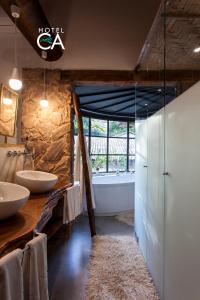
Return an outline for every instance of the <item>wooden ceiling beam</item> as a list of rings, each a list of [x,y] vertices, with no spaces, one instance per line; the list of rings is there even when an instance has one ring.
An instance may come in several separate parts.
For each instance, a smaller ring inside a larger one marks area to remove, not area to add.
[[[178,13],[173,12],[169,13],[171,12],[167,13],[164,14],[163,12],[161,15],[161,17],[172,18],[190,19],[195,19],[200,18],[200,14],[190,13],[182,13],[178,12]]]
[[[43,10],[39,0],[20,0],[14,1],[4,0],[0,0],[0,5],[7,14],[14,24],[15,20],[11,13],[11,4],[16,4],[20,10],[20,16],[17,20],[16,25],[20,31],[29,43],[34,49],[41,58],[42,51],[37,44],[37,40],[39,33],[39,28],[52,28]],[[44,50],[47,54],[46,61],[55,61],[59,59],[63,55],[63,51],[59,45],[55,45],[53,49]],[[51,31],[50,34],[54,41],[55,35]],[[47,46],[45,42],[42,46]]]
[[[164,72],[163,70],[157,71],[146,71],[142,70],[138,71],[121,71],[99,70],[65,70],[61,72],[61,81],[68,82],[74,85],[103,84],[101,85],[107,84],[111,84],[117,86],[130,86],[136,83],[139,85],[156,85],[163,86],[163,78]],[[191,82],[196,82],[200,80],[200,70],[166,70],[166,76],[167,84],[174,86],[178,82],[186,81]]]

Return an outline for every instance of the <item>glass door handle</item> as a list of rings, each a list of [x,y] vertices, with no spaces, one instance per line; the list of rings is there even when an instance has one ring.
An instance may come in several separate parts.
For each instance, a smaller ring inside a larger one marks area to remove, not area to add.
[[[169,174],[169,172],[163,172],[164,177],[165,176],[168,176]]]

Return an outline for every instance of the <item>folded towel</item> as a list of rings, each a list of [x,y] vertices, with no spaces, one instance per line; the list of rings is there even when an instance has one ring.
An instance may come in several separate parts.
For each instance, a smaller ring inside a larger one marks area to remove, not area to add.
[[[66,192],[64,196],[64,202],[63,219],[63,223],[65,224],[70,222],[74,220],[77,216],[81,214],[83,210],[82,205],[82,200],[80,196],[80,185],[74,185],[66,190]]]
[[[35,228],[37,230],[35,231],[41,232],[44,227],[47,223],[51,217],[53,213],[54,208],[56,207],[59,201],[63,198],[67,188],[73,184],[69,183],[61,188],[56,190],[50,194],[43,210],[41,215]]]
[[[76,181],[80,181],[80,196],[83,202],[84,211],[85,210],[87,210],[86,192],[85,183],[85,178],[82,160],[81,159],[81,155],[82,155],[80,147],[79,136],[78,136],[75,149],[76,149],[75,155],[74,170],[74,180]],[[85,136],[84,138],[85,147],[86,153],[86,157],[89,173],[89,179],[90,188],[91,192],[92,204],[93,209],[95,209],[95,201],[93,188],[92,179],[92,169],[91,162],[89,157],[88,148],[87,146]]]
[[[3,300],[22,300],[24,299],[23,292],[23,277],[22,268],[21,264],[23,255],[23,251],[19,249],[16,249],[10,253],[0,259],[0,299]]]
[[[39,236],[35,238],[26,244],[24,255],[23,263],[24,279],[24,300],[49,300],[48,291],[48,287],[47,264],[47,238],[45,234],[39,234]]]

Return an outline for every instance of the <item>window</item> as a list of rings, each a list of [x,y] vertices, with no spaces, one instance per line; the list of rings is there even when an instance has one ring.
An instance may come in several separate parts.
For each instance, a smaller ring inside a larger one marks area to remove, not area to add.
[[[89,136],[89,118],[83,117],[83,121],[84,133],[85,136]],[[78,133],[78,124],[76,118],[74,118],[74,135],[76,136]]]
[[[91,135],[97,137],[101,136],[102,137],[107,137],[107,125],[108,125],[106,120],[95,119],[91,119]]]
[[[84,133],[85,134],[88,147],[89,155],[91,160],[93,172],[105,172],[128,171],[134,171],[135,165],[135,124],[132,122],[126,122],[106,120],[97,119],[93,118],[83,117],[83,121]],[[77,123],[75,119],[74,126],[75,142],[77,139],[77,134],[78,132]]]

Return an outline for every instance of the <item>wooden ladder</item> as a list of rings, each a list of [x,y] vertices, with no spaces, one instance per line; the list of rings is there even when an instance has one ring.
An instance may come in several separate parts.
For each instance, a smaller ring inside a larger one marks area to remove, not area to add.
[[[92,184],[90,181],[89,168],[87,160],[86,150],[84,138],[84,133],[82,115],[80,109],[80,105],[79,100],[76,94],[72,93],[73,104],[77,121],[78,125],[79,140],[83,167],[85,184],[86,194],[87,208],[89,221],[91,236],[92,236],[96,235],[96,231],[95,220],[94,211],[92,203],[92,197],[91,188],[90,184]]]

